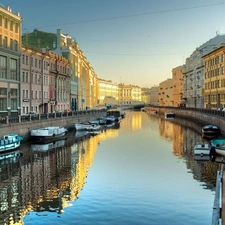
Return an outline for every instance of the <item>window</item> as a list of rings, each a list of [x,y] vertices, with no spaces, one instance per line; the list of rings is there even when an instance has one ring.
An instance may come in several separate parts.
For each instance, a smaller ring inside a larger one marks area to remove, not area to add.
[[[8,46],[8,38],[6,37],[4,37],[4,41],[3,45],[6,49]]]
[[[0,46],[2,46],[2,35],[0,35]]]
[[[0,111],[6,111],[7,107],[6,109],[7,105],[7,98],[0,98]]]
[[[15,59],[10,59],[10,75],[9,79],[14,80],[18,80],[17,73],[17,60]]]
[[[28,56],[26,56],[26,65],[28,65]]]
[[[29,82],[28,77],[28,72],[26,72],[26,82],[28,83]]]
[[[0,15],[0,26],[2,26],[2,22],[3,20],[2,15]]]
[[[5,18],[4,21],[4,26],[7,30],[8,28],[8,18]]]
[[[15,40],[14,43],[14,50],[17,51],[18,51],[18,41]]]
[[[35,67],[37,67],[37,59],[35,59]]]
[[[25,82],[25,72],[23,72],[22,75],[22,82]]]
[[[11,19],[10,24],[10,30],[13,31],[13,21]]]
[[[23,98],[25,98],[25,90],[23,90]]]
[[[15,32],[18,33],[18,24],[16,22],[15,27]]]
[[[25,62],[25,57],[26,56],[22,55],[22,64],[26,63]]]
[[[10,49],[13,50],[13,39],[10,39]]]
[[[28,90],[26,90],[26,98],[30,98],[28,96]]]
[[[0,78],[2,78],[6,79],[6,57],[4,56],[0,56]]]

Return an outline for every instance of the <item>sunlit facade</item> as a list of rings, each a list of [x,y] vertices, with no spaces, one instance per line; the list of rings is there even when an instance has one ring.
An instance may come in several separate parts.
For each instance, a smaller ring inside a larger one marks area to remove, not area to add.
[[[159,105],[162,106],[173,106],[173,79],[168,79],[160,83],[158,88],[159,92],[158,101],[159,101]]]
[[[224,108],[225,106],[225,74],[224,70],[225,64],[224,58],[225,46],[221,45],[220,47],[209,53],[203,56],[204,63],[205,67],[204,72],[205,76],[204,83],[204,107],[210,109]]]
[[[98,105],[101,106],[112,105],[117,105],[118,103],[118,84],[113,82],[110,80],[98,79]]]
[[[0,60],[0,116],[14,115],[18,115],[21,107],[20,102],[20,60],[21,38],[21,30],[22,18],[19,13],[13,13],[11,7],[0,4],[0,49],[1,53]]]
[[[118,91],[118,102],[120,106],[131,106],[142,103],[142,91],[140,87],[132,85],[126,85],[122,83],[121,82],[118,86],[119,90]]]
[[[180,106],[185,106],[185,101],[183,99],[183,76],[182,69],[183,71],[183,66],[179,66],[177,67],[172,69],[172,73],[173,87],[173,106],[177,107]]]

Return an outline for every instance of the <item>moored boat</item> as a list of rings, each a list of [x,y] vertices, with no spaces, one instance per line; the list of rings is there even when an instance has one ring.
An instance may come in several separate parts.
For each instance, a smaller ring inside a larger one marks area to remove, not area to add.
[[[175,113],[171,112],[165,112],[165,118],[174,118],[175,117]]]
[[[219,128],[217,126],[209,124],[210,125],[206,125],[202,127],[202,133],[203,137],[205,135],[218,135],[220,132]]]
[[[0,137],[0,152],[3,152],[13,150],[18,148],[23,140],[23,136],[16,134],[10,133],[12,134],[8,134],[4,135],[1,139]]]
[[[210,155],[211,157],[215,157],[216,155],[217,154],[223,156],[225,156],[225,138],[220,138],[218,139],[213,139],[211,142]]]
[[[194,147],[194,154],[197,155],[209,155],[210,149],[211,148],[210,144],[201,142],[198,142]]]
[[[119,109],[110,109],[107,111],[107,115],[106,120],[108,117],[112,117],[110,116],[114,117],[116,122],[120,122],[121,119],[123,119],[121,118],[125,116],[124,112],[123,112]]]
[[[30,135],[31,139],[35,140],[42,141],[56,140],[56,139],[64,137],[68,131],[66,128],[62,127],[55,127],[51,126],[53,127],[46,127],[42,128],[32,129]]]

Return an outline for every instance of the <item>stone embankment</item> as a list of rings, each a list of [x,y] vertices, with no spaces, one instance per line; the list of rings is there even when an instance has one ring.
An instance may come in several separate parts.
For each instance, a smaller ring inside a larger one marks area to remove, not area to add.
[[[145,109],[150,113],[155,111],[159,114],[164,116],[166,112],[171,112],[175,113],[175,116],[180,118],[184,118],[187,120],[191,120],[197,123],[204,125],[208,124],[212,124],[220,128],[221,133],[224,137],[225,135],[225,112],[216,110],[205,109],[189,108],[169,107],[162,107],[146,106]]]
[[[25,116],[19,116],[12,118],[8,118],[4,119],[2,124],[0,124],[0,136],[3,136],[8,133],[16,133],[24,136],[24,140],[25,140],[29,139],[30,135],[30,131],[33,129],[44,127],[53,126],[61,126],[65,127],[69,130],[75,130],[74,124],[77,123],[82,122],[86,122],[92,119],[106,115],[106,110],[94,110],[92,111],[83,111],[73,112],[66,114],[62,114],[59,116],[55,115],[57,114],[52,115],[48,114],[32,116],[31,115]]]

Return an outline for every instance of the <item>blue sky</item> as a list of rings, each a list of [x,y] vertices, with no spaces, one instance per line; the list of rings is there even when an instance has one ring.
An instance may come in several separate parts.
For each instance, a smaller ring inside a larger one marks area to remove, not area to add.
[[[11,7],[13,12],[19,12],[23,18],[23,33],[28,32],[32,32],[34,28],[55,33],[57,29],[61,29],[63,34],[68,34],[76,40],[87,59],[91,64],[99,78],[108,79],[112,80],[113,82],[137,85],[141,87],[150,87],[156,85],[165,80],[172,77],[172,68],[185,64],[185,60],[200,45],[219,34],[225,34],[224,12],[225,10],[225,0],[113,0],[66,0],[62,1],[56,0],[0,0],[3,5]]]

